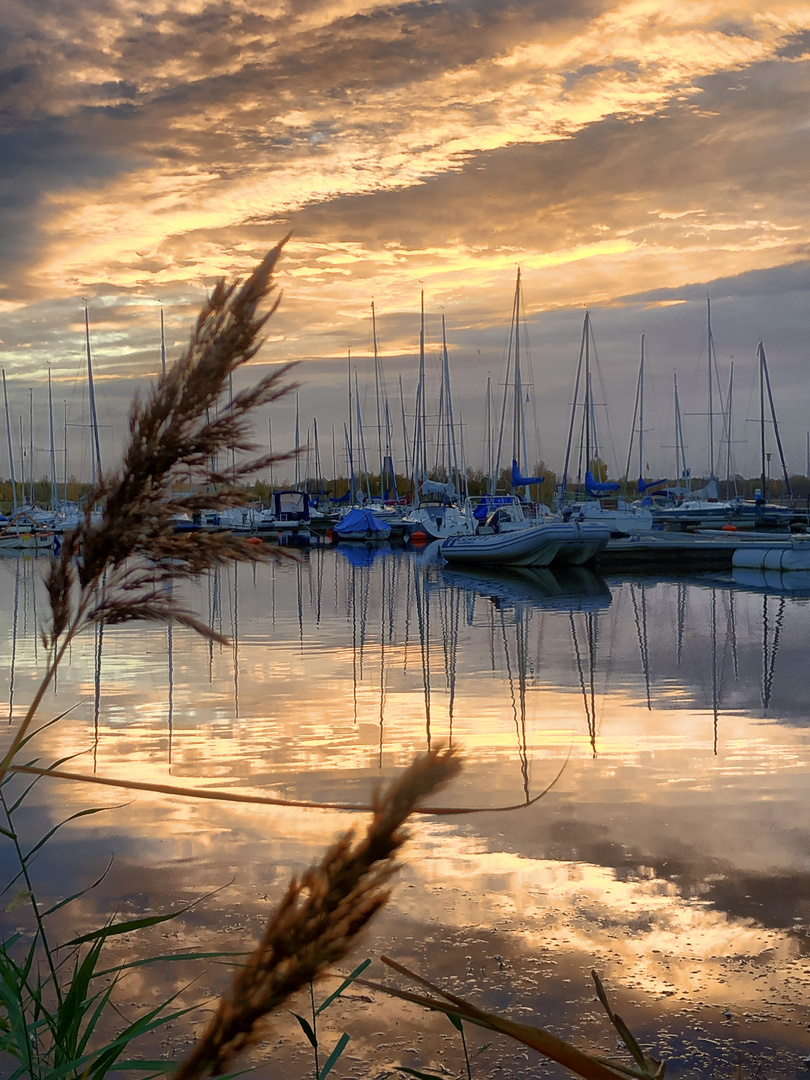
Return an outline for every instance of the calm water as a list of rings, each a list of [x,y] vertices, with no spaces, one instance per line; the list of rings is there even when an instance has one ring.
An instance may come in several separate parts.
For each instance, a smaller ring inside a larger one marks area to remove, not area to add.
[[[361,802],[417,750],[448,740],[464,750],[465,772],[440,801],[478,811],[462,818],[426,818],[416,823],[393,900],[356,955],[387,953],[472,999],[612,1054],[615,1043],[594,999],[589,971],[597,968],[626,1020],[680,1074],[798,1076],[810,1051],[810,729],[807,706],[810,605],[794,582],[734,581],[730,575],[694,579],[598,578],[586,572],[479,576],[443,568],[432,549],[419,553],[341,548],[306,553],[300,560],[232,570],[184,588],[184,599],[234,642],[214,647],[186,630],[142,625],[90,632],[75,645],[44,705],[43,718],[76,707],[38,739],[37,750],[48,761],[74,753],[73,770],[327,802]],[[76,809],[126,804],[67,826],[38,865],[42,893],[57,897],[97,877],[114,853],[113,871],[70,917],[80,921],[120,912],[163,910],[227,886],[153,941],[161,949],[226,940],[232,949],[251,936],[290,873],[309,864],[328,839],[362,817],[320,810],[211,803],[55,782],[37,784],[26,823],[32,837]],[[353,1038],[334,1076],[384,1076],[396,1064],[461,1072],[458,1037],[446,1021],[357,992],[355,1000],[324,1015]],[[44,611],[40,561],[0,561],[1,709],[6,720],[21,716],[45,658],[35,630]],[[311,1075],[300,1034],[282,1017],[274,1029],[271,1075]],[[478,1075],[536,1076],[534,1056],[496,1042],[473,1065]],[[156,988],[141,975],[126,987],[130,1006],[151,1000]],[[178,1027],[162,1050],[178,1054],[188,1033]],[[214,972],[193,985],[198,998],[222,979]],[[165,987],[192,977],[186,969],[166,975]],[[472,1031],[473,1048],[491,1041]],[[556,780],[543,799],[521,808]]]

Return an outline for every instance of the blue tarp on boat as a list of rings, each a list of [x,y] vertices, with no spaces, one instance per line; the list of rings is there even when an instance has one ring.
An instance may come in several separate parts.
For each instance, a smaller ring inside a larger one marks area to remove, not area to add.
[[[385,539],[390,535],[391,529],[388,524],[377,519],[370,510],[356,507],[347,513],[345,517],[333,527],[333,531],[339,538],[354,537],[360,536],[371,539]]]

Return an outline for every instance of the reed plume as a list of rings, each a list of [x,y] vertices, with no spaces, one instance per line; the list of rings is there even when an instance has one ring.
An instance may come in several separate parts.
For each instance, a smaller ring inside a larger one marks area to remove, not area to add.
[[[347,955],[357,934],[389,897],[388,881],[397,867],[393,856],[407,838],[402,826],[419,801],[452,779],[461,766],[453,749],[438,749],[421,756],[383,794],[375,798],[372,820],[364,838],[355,844],[351,830],[328,849],[319,864],[309,868],[299,881],[292,879],[281,902],[268,921],[262,939],[221,1000],[215,1014],[190,1056],[178,1066],[172,1080],[195,1080],[224,1073],[236,1055],[261,1037],[264,1019],[292,995]]]
[[[0,766],[1,781],[28,734],[35,713],[65,651],[76,634],[89,623],[117,623],[143,619],[179,623],[220,641],[220,635],[179,604],[170,591],[173,583],[227,562],[247,561],[278,554],[278,549],[251,546],[243,539],[228,533],[193,532],[176,535],[175,516],[213,507],[224,508],[245,503],[244,481],[289,455],[258,454],[251,435],[250,413],[293,389],[287,377],[291,366],[286,364],[226,401],[234,372],[250,361],[261,346],[263,328],[279,303],[272,274],[287,237],[267,254],[244,282],[218,283],[202,308],[185,354],[160,378],[144,401],[136,395],[129,417],[130,436],[120,468],[101,478],[87,499],[84,518],[65,538],[60,553],[53,559],[46,580],[51,618],[42,638],[51,655],[48,668]],[[216,462],[230,459],[231,466],[220,468]]]

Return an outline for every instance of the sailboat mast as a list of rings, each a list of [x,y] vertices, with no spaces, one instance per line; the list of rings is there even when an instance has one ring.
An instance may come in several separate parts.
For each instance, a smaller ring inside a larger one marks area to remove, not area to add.
[[[383,458],[382,425],[380,386],[380,361],[378,347],[376,325],[376,315],[374,301],[371,302],[373,347],[375,378],[376,416],[377,425],[380,492],[381,498],[383,494],[383,479],[384,465]]]
[[[639,477],[643,477],[643,466],[644,462],[643,451],[644,417],[644,376],[645,354],[645,333],[641,334],[641,350],[639,382]]]
[[[356,500],[356,488],[355,475],[353,461],[353,410],[352,389],[351,366],[351,351],[349,347],[347,354],[348,403],[348,420],[347,445],[348,465],[350,476],[350,500],[352,505]]]
[[[10,471],[12,491],[13,514],[17,514],[18,504],[13,452],[12,443],[12,438],[10,425],[9,408],[5,370],[3,367],[2,372],[2,376],[7,433]]]
[[[711,299],[707,297],[707,341],[708,363],[708,444],[709,466],[709,478],[714,478],[714,444],[713,421],[713,385],[712,372],[714,350],[711,323]]]
[[[761,484],[763,499],[767,502],[766,455],[765,424],[764,397],[764,348],[761,340],[758,346],[759,372],[760,412],[760,439],[761,461]]]
[[[591,436],[592,414],[590,358],[590,314],[586,309],[585,318],[585,452],[585,465],[586,471],[590,469],[591,453]]]
[[[32,508],[35,504],[34,456],[33,417],[33,389],[29,389],[29,501]]]
[[[160,329],[161,351],[161,372],[165,377],[166,371],[166,350],[165,341],[164,318],[164,312],[161,305],[160,312]]]
[[[792,497],[792,492],[785,460],[781,438],[779,431],[771,388],[768,368],[765,355],[764,344],[760,341],[761,358],[765,384],[767,391],[777,447],[779,454],[782,471],[788,497]]]
[[[573,395],[569,428],[562,480],[560,487],[560,494],[563,498],[566,491],[571,452],[573,441],[573,435],[582,370],[583,361],[588,324],[587,317],[583,323],[583,328]]]
[[[273,455],[272,420],[272,417],[268,417],[268,452],[271,459]],[[274,483],[274,471],[272,459],[269,464],[269,477],[271,494],[273,493]]]
[[[51,371],[49,365],[48,374],[49,425],[50,444],[51,486],[51,508],[55,510],[58,504],[56,469],[54,425]]]
[[[411,476],[409,444],[405,412],[403,384],[401,374],[398,378],[399,383],[401,414],[404,448],[404,473],[406,477]]]
[[[102,474],[98,421],[96,407],[89,332],[89,309],[86,303],[84,310],[85,320],[86,353],[88,376],[88,389],[92,435],[93,439],[94,456],[92,456],[92,481],[94,487],[97,480],[101,482]]]
[[[527,468],[527,463],[522,461],[521,450],[522,393],[520,363],[520,267],[517,272],[514,306],[514,336],[515,358],[514,382],[513,417],[513,435],[512,458],[517,461],[519,467]]]
[[[727,437],[726,472],[726,496],[728,497],[731,489],[732,467],[732,448],[733,406],[733,384],[734,364],[733,359],[730,364],[729,387],[727,401],[727,425],[726,423]]]
[[[427,476],[427,423],[425,373],[425,323],[424,290],[421,290],[420,303],[420,412],[421,448],[421,464],[424,476]]]
[[[680,482],[680,478],[688,480],[682,424],[677,381],[677,373],[674,373],[674,391],[675,413],[676,441],[676,471]],[[687,490],[691,490],[691,485],[687,483]]]
[[[367,463],[365,443],[362,422],[362,417],[359,399],[359,387],[357,371],[355,369],[355,403],[357,411],[357,421],[358,437],[362,460],[363,473],[365,477],[366,495],[369,502],[371,498],[369,476]]]
[[[485,410],[485,449],[486,457],[484,470],[489,482],[492,472],[492,430],[491,407],[491,375],[488,375],[487,382]],[[808,475],[810,475],[810,464],[808,467]],[[810,463],[810,451],[807,458]]]
[[[63,473],[64,483],[64,501],[67,506],[68,499],[68,437],[67,401],[63,399],[64,419],[64,429],[63,433],[64,449],[64,469]]]
[[[446,323],[444,313],[442,319],[442,340],[443,348],[446,408],[447,419],[449,470],[458,490],[460,490],[460,483],[454,421],[450,378],[449,359],[446,338]]]

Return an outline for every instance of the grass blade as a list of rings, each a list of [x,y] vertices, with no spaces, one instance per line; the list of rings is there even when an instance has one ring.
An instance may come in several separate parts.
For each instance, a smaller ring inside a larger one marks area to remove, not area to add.
[[[335,1047],[330,1054],[320,1072],[318,1080],[324,1080],[340,1057],[343,1051],[350,1040],[350,1036],[344,1031]]]
[[[355,981],[359,976],[371,963],[371,958],[367,958],[348,976],[344,980],[339,987],[322,1002],[316,1011],[316,1015],[320,1015],[335,999],[341,995],[343,991]]]

